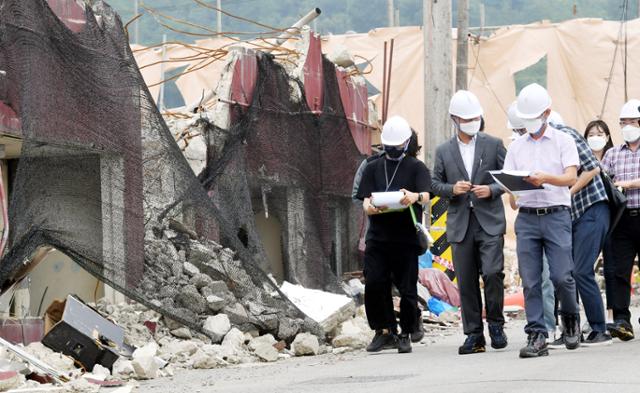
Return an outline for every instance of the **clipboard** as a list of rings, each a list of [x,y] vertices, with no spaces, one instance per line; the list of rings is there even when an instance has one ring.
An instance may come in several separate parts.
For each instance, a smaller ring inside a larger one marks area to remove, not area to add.
[[[518,192],[534,191],[539,190],[544,190],[544,186],[536,186],[525,181],[524,178],[529,176],[531,172],[525,171],[497,170],[499,171],[489,171],[490,174],[499,186],[511,193]]]

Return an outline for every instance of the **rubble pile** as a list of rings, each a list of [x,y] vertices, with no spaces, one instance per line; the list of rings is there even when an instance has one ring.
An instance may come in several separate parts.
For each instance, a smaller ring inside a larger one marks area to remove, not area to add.
[[[150,302],[153,308],[206,335],[215,344],[220,344],[230,325],[244,332],[258,331],[262,333],[270,333],[276,338],[291,343],[300,331],[323,335],[319,325],[299,312],[300,318],[292,317],[282,305],[287,301],[281,293],[265,283],[258,285],[243,263],[237,258],[235,252],[210,240],[198,240],[186,233],[167,228],[154,228],[154,234],[148,234],[145,240],[145,254],[146,274],[138,288]],[[183,338],[188,338],[186,331],[181,331]],[[181,223],[175,227],[185,228]],[[195,326],[190,322],[197,321]]]

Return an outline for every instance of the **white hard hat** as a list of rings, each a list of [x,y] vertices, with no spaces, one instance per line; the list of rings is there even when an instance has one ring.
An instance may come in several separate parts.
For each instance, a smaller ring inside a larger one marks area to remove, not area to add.
[[[449,109],[449,113],[466,120],[476,118],[483,115],[483,110],[477,97],[469,91],[464,90],[460,90],[455,93],[451,99]]]
[[[507,113],[507,128],[512,129],[521,129],[525,128],[525,126],[521,119],[517,115],[517,101],[514,101],[509,107]]]
[[[402,144],[410,138],[412,134],[410,125],[405,119],[399,116],[393,116],[385,122],[381,136],[381,141],[383,145],[392,146],[397,146]]]
[[[620,119],[633,119],[640,118],[640,100],[636,99],[632,99],[623,105],[620,114]]]
[[[517,98],[517,116],[523,119],[533,119],[537,118],[548,109],[551,107],[552,100],[546,89],[539,84],[533,83],[523,88]]]
[[[550,123],[557,126],[566,126],[566,125],[561,115],[557,112],[552,110],[549,116],[548,121]]]

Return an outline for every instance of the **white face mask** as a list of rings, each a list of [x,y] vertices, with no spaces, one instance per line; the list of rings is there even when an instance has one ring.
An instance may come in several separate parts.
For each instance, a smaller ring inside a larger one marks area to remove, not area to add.
[[[623,139],[627,142],[630,143],[636,142],[640,137],[640,128],[637,127],[633,125],[628,124],[623,127],[622,130]]]
[[[522,119],[523,124],[524,124],[526,129],[529,134],[534,135],[539,134],[542,129],[546,123],[546,118],[537,118],[535,119]]]
[[[481,126],[481,121],[477,120],[479,121],[474,121],[466,123],[460,123],[459,125],[459,129],[464,133],[472,137],[476,135],[479,131]]]
[[[589,146],[592,150],[593,151],[598,152],[602,150],[605,146],[607,142],[607,141],[606,137],[600,136],[590,136],[592,137],[588,137],[587,141]]]

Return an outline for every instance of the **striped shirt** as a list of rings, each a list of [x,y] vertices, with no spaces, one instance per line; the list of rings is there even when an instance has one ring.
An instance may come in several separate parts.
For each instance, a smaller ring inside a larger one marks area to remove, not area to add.
[[[572,222],[578,220],[590,207],[596,203],[608,200],[603,182],[600,176],[596,176],[584,187],[572,196],[571,212]],[[552,125],[557,129],[571,136],[574,140],[577,146],[580,163],[579,174],[585,171],[591,171],[599,167],[600,164],[584,137],[578,133],[575,129],[565,126]]]
[[[608,150],[603,159],[602,164],[603,168],[612,178],[615,182],[622,181],[631,181],[640,179],[640,148],[634,152],[629,148],[627,144],[623,144],[615,147]],[[635,209],[640,208],[640,189],[628,189],[624,191],[627,198],[627,208]]]

